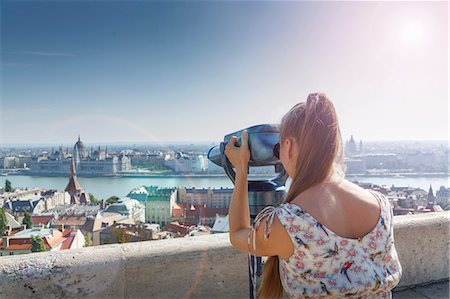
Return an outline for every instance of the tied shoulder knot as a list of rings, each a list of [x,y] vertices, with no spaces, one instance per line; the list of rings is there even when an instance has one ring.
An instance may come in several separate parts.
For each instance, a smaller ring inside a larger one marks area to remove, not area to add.
[[[250,228],[248,232],[248,255],[249,261],[250,275],[253,287],[253,294],[256,294],[256,287],[257,265],[256,256],[251,254],[252,250],[251,249],[252,245],[255,253],[256,254],[256,231],[260,226],[264,219],[264,240],[266,240],[270,237],[271,229],[275,215],[277,214],[280,208],[272,206],[267,206],[257,215]]]

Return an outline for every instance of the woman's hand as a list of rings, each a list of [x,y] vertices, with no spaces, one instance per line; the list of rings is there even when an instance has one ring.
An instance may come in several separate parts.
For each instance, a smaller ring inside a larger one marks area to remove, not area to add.
[[[235,168],[237,173],[242,173],[243,171],[246,175],[248,168],[248,163],[250,159],[250,153],[248,145],[248,133],[246,129],[242,133],[241,142],[241,146],[237,147],[235,144],[238,140],[237,136],[233,136],[227,144],[225,148],[225,154],[230,162]]]

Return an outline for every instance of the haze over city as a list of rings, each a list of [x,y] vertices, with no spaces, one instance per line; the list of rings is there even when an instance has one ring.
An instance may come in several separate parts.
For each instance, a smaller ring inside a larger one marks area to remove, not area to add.
[[[277,123],[288,109],[312,91],[324,91],[334,102],[340,119],[344,140],[352,134],[363,140],[448,140],[448,2],[336,2],[332,3],[292,2],[200,2],[178,3],[143,2],[57,2],[46,2],[2,2],[1,19],[1,53],[2,87],[0,144],[73,144],[79,133],[87,144],[123,142],[205,142],[218,141],[226,134],[245,127],[262,123]]]

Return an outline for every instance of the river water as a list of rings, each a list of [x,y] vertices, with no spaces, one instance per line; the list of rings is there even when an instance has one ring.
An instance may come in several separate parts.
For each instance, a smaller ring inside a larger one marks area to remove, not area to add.
[[[229,187],[233,187],[231,181],[226,177],[183,177],[140,177],[136,178],[124,177],[102,177],[88,178],[82,177],[78,178],[81,186],[89,192],[93,194],[99,199],[105,199],[114,195],[121,197],[126,196],[131,189],[144,185],[155,185],[163,187],[176,187],[181,186],[201,188],[212,187],[212,188]],[[349,177],[348,180],[357,180],[363,182],[369,182],[380,185],[385,185],[389,187],[393,185],[398,186],[408,186],[421,188],[428,191],[430,184],[435,192],[441,186],[449,187],[449,177],[439,177]],[[6,178],[12,182],[13,187],[31,188],[40,187],[47,189],[51,189],[64,190],[69,179],[65,177],[45,177],[14,175],[0,177],[0,186],[4,186]]]

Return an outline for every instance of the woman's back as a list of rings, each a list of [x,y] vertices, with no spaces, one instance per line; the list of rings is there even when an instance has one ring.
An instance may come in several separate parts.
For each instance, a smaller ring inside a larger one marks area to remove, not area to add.
[[[290,236],[294,245],[294,254],[287,260],[280,259],[280,276],[284,288],[292,298],[320,297],[324,296],[335,297],[343,296],[358,297],[374,295],[381,296],[390,296],[390,290],[400,281],[401,269],[393,243],[392,224],[392,210],[389,202],[382,194],[366,191],[362,192],[356,188],[339,191],[339,188],[350,187],[346,182],[339,186],[322,186],[321,190],[312,190],[303,194],[290,203],[283,204],[275,210],[278,218]],[[307,205],[313,202],[306,199],[307,195],[325,196],[330,191],[336,192],[325,200],[315,197],[315,206],[325,203],[320,208]],[[369,217],[371,220],[359,222],[359,218]],[[338,197],[347,194],[347,199],[342,199]],[[341,217],[344,221],[334,221]],[[357,197],[362,194],[366,197]],[[361,215],[353,217],[356,213]],[[306,205],[309,209],[302,207]],[[330,209],[334,206],[335,210]]]
[[[306,190],[294,199],[290,203],[298,205],[321,223],[340,236],[348,238],[358,238],[364,236],[374,228],[380,216],[380,206],[377,200],[371,192],[356,185],[346,180],[342,180],[338,183],[332,182],[324,182]]]

